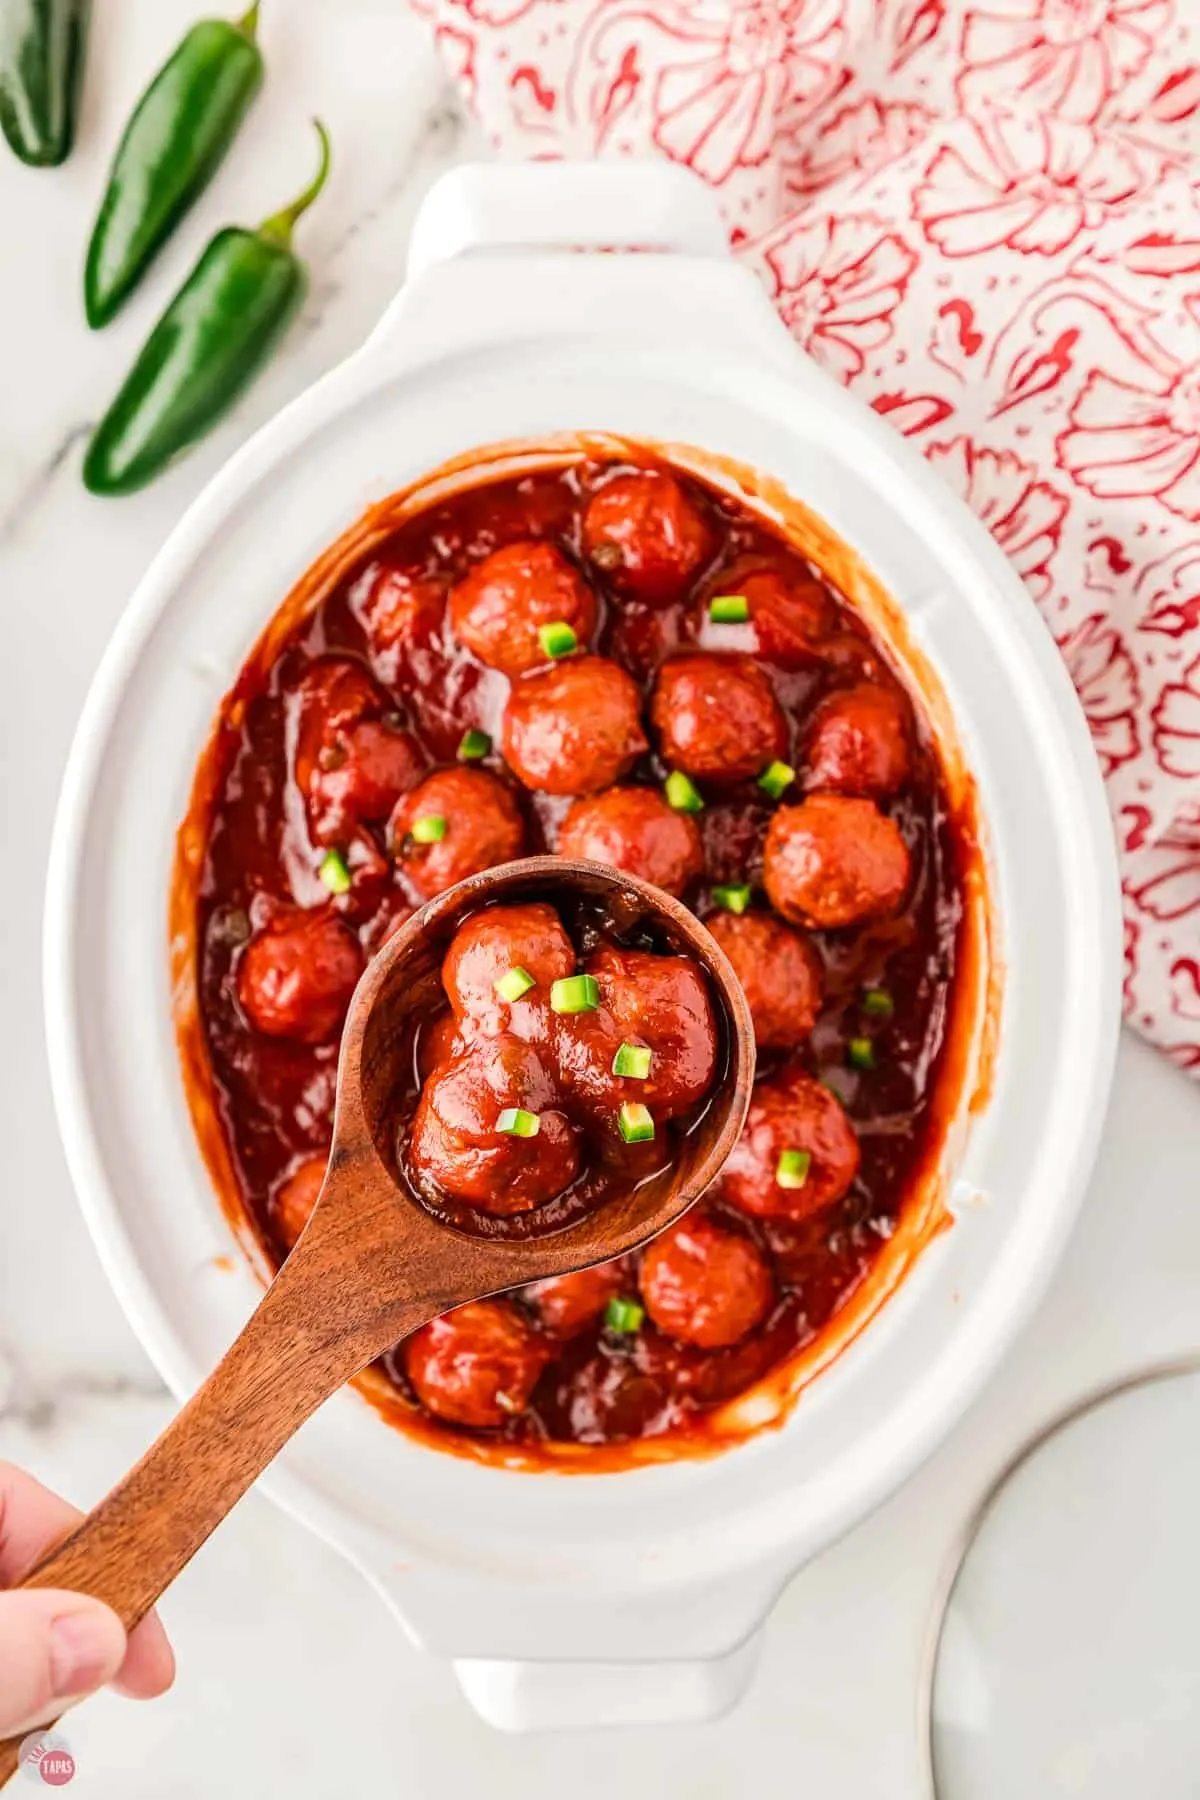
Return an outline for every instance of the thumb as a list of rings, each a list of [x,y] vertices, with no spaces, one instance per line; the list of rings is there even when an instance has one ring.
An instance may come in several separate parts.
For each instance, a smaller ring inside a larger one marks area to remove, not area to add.
[[[77,1593],[51,1589],[29,1589],[0,1593],[0,1733],[12,1736],[46,1722],[74,1700],[83,1697],[115,1676],[126,1654],[126,1633],[118,1617],[102,1602]]]

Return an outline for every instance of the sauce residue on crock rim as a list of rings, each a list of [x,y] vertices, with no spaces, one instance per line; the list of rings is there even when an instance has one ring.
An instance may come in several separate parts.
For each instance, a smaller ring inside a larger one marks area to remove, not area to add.
[[[377,1367],[366,1370],[355,1385],[388,1420],[423,1442],[488,1465],[527,1470],[597,1473],[716,1453],[765,1428],[782,1426],[803,1389],[856,1339],[915,1265],[924,1249],[954,1221],[946,1203],[951,1169],[957,1164],[971,1117],[988,1103],[999,1026],[1002,980],[977,797],[940,680],[910,633],[899,607],[853,551],[773,477],[685,445],[578,433],[493,445],[459,456],[370,508],[306,571],[271,618],[245,661],[197,766],[187,814],[179,827],[169,904],[173,1009],[185,1088],[201,1151],[226,1216],[261,1277],[274,1273],[266,1243],[243,1198],[224,1127],[197,994],[197,900],[213,812],[246,705],[297,628],[373,550],[415,516],[481,487],[592,462],[671,466],[750,511],[812,565],[861,617],[910,690],[919,695],[934,745],[960,857],[961,910],[955,974],[921,1160],[909,1181],[906,1204],[867,1272],[813,1338],[739,1395],[658,1436],[598,1444],[554,1440],[525,1444],[469,1436],[428,1420],[411,1406]]]

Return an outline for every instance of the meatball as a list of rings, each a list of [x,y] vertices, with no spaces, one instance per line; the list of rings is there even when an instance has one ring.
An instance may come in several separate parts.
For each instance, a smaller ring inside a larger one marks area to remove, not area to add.
[[[318,844],[344,843],[358,825],[386,819],[400,796],[420,779],[425,759],[413,735],[383,717],[391,704],[385,692],[359,663],[347,658],[326,657],[310,664],[296,692],[297,720],[295,779],[306,800],[312,837]]]
[[[735,1344],[761,1323],[770,1310],[775,1292],[769,1264],[754,1243],[747,1237],[704,1216],[687,1215],[657,1238],[644,1253],[638,1278],[647,1311],[657,1328],[677,1341],[711,1350]]]
[[[707,920],[708,928],[728,958],[746,996],[759,1049],[788,1049],[804,1041],[812,1030],[821,1003],[823,982],[822,964],[814,947],[802,933],[763,912],[736,915],[722,911]]]
[[[819,646],[831,622],[831,606],[826,592],[815,577],[805,581],[787,577],[769,568],[760,568],[736,580],[730,574],[721,578],[722,591],[745,596],[758,652],[784,668],[797,668],[812,664],[820,654]]]
[[[849,1119],[835,1095],[811,1077],[793,1069],[756,1086],[742,1133],[720,1178],[720,1195],[748,1215],[797,1221],[811,1216],[844,1197],[859,1170],[859,1145]],[[789,1150],[809,1159],[802,1169],[781,1170],[780,1159]]]
[[[459,1021],[452,1012],[447,1011],[422,1026],[417,1045],[418,1069],[422,1082],[441,1065],[453,1059],[465,1046],[459,1037]]]
[[[499,1025],[528,1000],[507,1003],[496,993],[495,982],[515,967],[524,970],[537,985],[529,993],[530,1000],[547,1000],[552,981],[573,974],[577,962],[574,948],[553,907],[539,903],[488,908],[465,921],[456,932],[443,963],[442,982],[457,1018],[470,1017],[487,1025]]]
[[[325,1178],[327,1160],[324,1155],[315,1155],[303,1160],[284,1181],[274,1195],[271,1208],[278,1236],[289,1251],[300,1237],[312,1213]]]
[[[472,569],[451,593],[449,606],[452,629],[459,640],[482,662],[513,678],[545,664],[550,659],[539,638],[539,628],[561,621],[572,628],[580,645],[590,642],[596,623],[596,601],[591,589],[564,555],[548,543],[525,540],[499,548]]]
[[[863,683],[829,694],[813,711],[806,736],[806,784],[807,788],[880,799],[896,793],[908,778],[910,766],[908,706],[900,693],[893,687],[872,683]]]
[[[768,897],[779,912],[790,921],[819,929],[835,929],[889,914],[900,904],[910,880],[910,855],[898,826],[868,799],[813,793],[797,806],[780,808],[773,816],[765,841],[763,876]]]
[[[477,1040],[427,1079],[413,1120],[409,1145],[410,1168],[417,1182],[500,1217],[525,1212],[557,1196],[574,1181],[581,1163],[579,1133],[558,1107],[557,1087],[535,1049],[510,1034]],[[534,1135],[515,1135],[500,1129],[500,1117],[510,1108],[537,1116]]]
[[[610,1300],[618,1296],[626,1284],[623,1258],[562,1276],[549,1278],[533,1284],[524,1290],[524,1297],[536,1310],[543,1327],[558,1337],[573,1336],[590,1326],[604,1313]]]
[[[239,960],[236,979],[238,1001],[250,1024],[259,1032],[315,1046],[336,1039],[364,965],[362,950],[353,932],[331,910],[314,908],[276,921],[250,939]]]
[[[638,688],[628,674],[616,664],[597,656],[572,657],[514,684],[503,715],[503,753],[523,785],[557,795],[590,794],[619,780],[648,745],[641,726]]]
[[[645,880],[679,897],[688,886],[704,874],[704,850],[700,832],[693,816],[674,810],[657,790],[647,787],[614,787],[599,795],[579,800],[569,811],[559,832],[558,853],[564,856],[598,861]]]
[[[368,720],[347,729],[311,783],[309,793],[312,836],[318,844],[344,843],[356,825],[382,821],[390,814],[399,798],[421,778],[426,761],[412,734],[381,721]]]
[[[407,876],[421,898],[431,899],[466,877],[520,856],[525,832],[521,813],[512,794],[502,781],[487,771],[456,768],[435,772],[404,797],[393,813],[388,832]],[[440,830],[443,835],[429,842],[409,837],[420,821],[426,830]]]
[[[561,1026],[557,1046],[562,1079],[578,1103],[606,1121],[615,1121],[623,1101],[641,1102],[660,1120],[673,1116],[699,1100],[711,1085],[717,1065],[717,1028],[707,986],[699,969],[690,959],[605,947],[588,958],[584,967],[597,978],[600,995],[599,1009],[569,1017]],[[614,1055],[624,1041],[651,1048],[651,1067],[646,1079],[616,1076],[612,1069]]]
[[[550,1349],[513,1303],[500,1298],[471,1302],[423,1326],[405,1341],[400,1351],[404,1370],[421,1403],[436,1417],[455,1424],[479,1428],[497,1427],[525,1408],[550,1355]]]
[[[615,477],[594,494],[583,517],[582,536],[584,550],[614,588],[624,596],[655,606],[669,603],[680,596],[713,549],[713,537],[704,516],[673,475],[657,471],[644,471]]]
[[[445,609],[445,591],[441,582],[426,578],[416,571],[386,565],[372,569],[356,587],[351,607],[364,628],[372,655],[382,666],[394,666],[401,656],[410,656],[415,650],[432,648],[440,635]]]
[[[694,776],[727,779],[755,776],[788,748],[787,722],[767,675],[746,656],[693,653],[670,658],[659,671],[651,704],[651,720],[658,735],[660,754],[669,763]]]

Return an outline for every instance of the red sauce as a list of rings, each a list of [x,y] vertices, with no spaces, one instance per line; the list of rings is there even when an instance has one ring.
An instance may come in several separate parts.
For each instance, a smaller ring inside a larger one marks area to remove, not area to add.
[[[499,755],[511,677],[483,664],[454,638],[441,597],[496,548],[528,538],[556,546],[587,586],[577,616],[595,623],[587,650],[618,663],[639,685],[647,741],[619,782],[661,789],[668,770],[657,749],[668,730],[674,746],[685,700],[656,711],[650,697],[664,659],[696,650],[737,653],[752,665],[746,699],[763,742],[797,773],[781,800],[745,774],[725,783],[698,776],[703,875],[686,855],[676,860],[686,899],[703,918],[714,912],[713,888],[750,886],[763,913],[763,851],[773,816],[803,799],[809,735],[835,695],[870,688],[906,720],[907,752],[900,781],[886,756],[839,755],[853,720],[835,719],[812,750],[822,769],[881,770],[877,809],[902,838],[909,874],[902,902],[850,926],[805,930],[818,982],[811,1032],[793,1047],[760,1046],[760,1084],[793,1069],[816,1078],[841,1101],[858,1144],[858,1166],[848,1190],[810,1217],[756,1216],[717,1191],[700,1204],[705,1217],[748,1242],[771,1276],[770,1309],[739,1341],[713,1348],[665,1334],[644,1310],[635,1329],[604,1312],[568,1337],[533,1295],[512,1301],[539,1347],[539,1373],[525,1404],[487,1429],[439,1421],[418,1406],[400,1349],[385,1357],[367,1384],[392,1417],[445,1447],[540,1467],[592,1445],[595,1466],[611,1466],[643,1444],[657,1455],[719,1447],[729,1436],[704,1437],[721,1404],[832,1342],[873,1271],[884,1288],[889,1245],[924,1195],[967,1069],[956,1023],[979,976],[973,923],[980,887],[969,793],[944,757],[924,707],[858,609],[786,538],[746,506],[691,476],[678,475],[691,512],[683,585],[664,599],[663,548],[652,544],[644,598],[636,591],[637,556],[617,567],[585,537],[584,516],[591,495],[632,472],[629,466],[583,460],[454,492],[415,512],[347,568],[331,561],[312,608],[259,646],[223,707],[181,836],[175,907],[178,943],[195,947],[195,1032],[181,1010],[181,1039],[194,1115],[214,1172],[226,1179],[272,1264],[287,1252],[279,1196],[299,1167],[328,1147],[338,1044],[264,1035],[250,1026],[237,984],[248,938],[296,908],[325,908],[353,933],[366,957],[422,894],[407,840],[396,845],[383,818],[359,826],[344,852],[352,889],[332,899],[316,873],[328,842],[313,843],[313,816],[295,782],[297,684],[315,657],[355,658],[387,690],[390,726],[409,734],[430,771],[454,766],[466,730],[486,732],[494,749],[481,765],[504,782],[522,817],[522,853],[553,851],[572,799],[521,788]],[[707,611],[711,596],[747,592],[765,567],[804,605],[742,624],[714,625]],[[389,579],[407,582],[421,616],[405,638],[386,644],[363,625]],[[639,1269],[635,1258],[613,1272],[608,1286],[636,1303]],[[771,695],[783,717],[783,737],[775,742]]]

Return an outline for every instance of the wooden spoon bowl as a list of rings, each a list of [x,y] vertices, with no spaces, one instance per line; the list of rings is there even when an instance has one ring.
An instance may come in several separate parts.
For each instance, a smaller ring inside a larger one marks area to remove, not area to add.
[[[492,1292],[601,1261],[636,1248],[683,1213],[718,1175],[740,1132],[754,1072],[754,1035],[742,990],[711,933],[681,902],[602,864],[537,856],[514,862],[466,880],[424,907],[380,950],[355,994],[342,1042],[330,1169],[345,1147],[360,1160],[360,1177],[394,1189],[394,1203],[417,1214],[405,1228],[404,1256],[410,1260],[418,1236],[431,1235],[440,1257],[448,1253],[455,1228],[439,1220],[430,1235],[430,1215],[396,1173],[393,1149],[395,1096],[404,1072],[396,1064],[411,1042],[411,1024],[444,1005],[440,969],[451,940],[465,919],[485,905],[513,904],[564,896],[589,902],[620,938],[648,933],[660,949],[691,957],[706,973],[718,1026],[718,1072],[708,1107],[693,1129],[675,1141],[672,1165],[628,1191],[614,1189],[601,1207],[551,1231],[541,1226],[537,1213],[486,1218],[486,1237],[497,1253],[484,1261],[474,1233],[463,1233],[472,1246],[472,1279],[489,1279]]]
[[[664,892],[598,863],[537,856],[473,876],[420,909],[376,954],[353,995],[341,1043],[332,1145],[325,1180],[306,1229],[229,1352],[142,1459],[76,1528],[25,1577],[22,1586],[81,1590],[107,1602],[132,1629],[283,1445],[327,1397],[397,1341],[446,1310],[529,1282],[571,1272],[636,1249],[680,1217],[717,1177],[742,1129],[755,1073],[754,1035],[743,992],[716,940],[688,909]],[[670,1167],[630,1188],[613,1187],[600,1206],[540,1235],[467,1232],[436,1217],[396,1175],[393,1110],[413,1023],[441,1005],[440,968],[448,943],[463,919],[484,906],[558,895],[600,905],[620,934],[648,929],[663,948],[693,957],[708,976],[718,1026],[720,1071],[706,1112],[677,1143]],[[0,1744],[0,1786],[17,1768],[17,1739]]]

